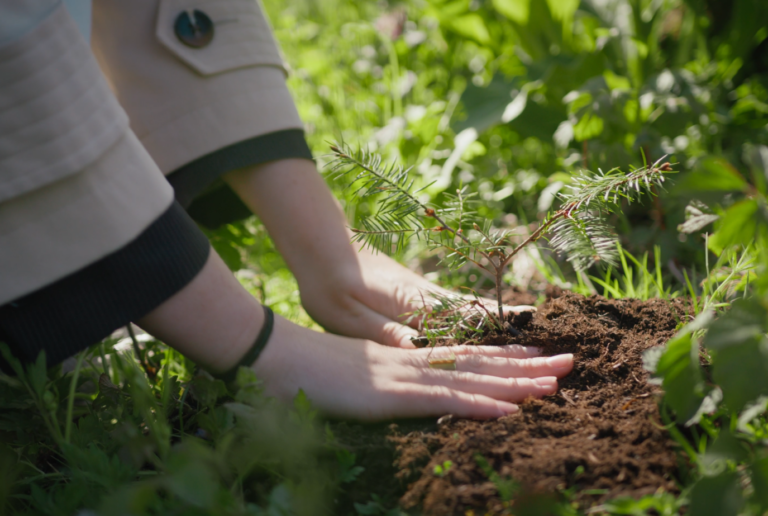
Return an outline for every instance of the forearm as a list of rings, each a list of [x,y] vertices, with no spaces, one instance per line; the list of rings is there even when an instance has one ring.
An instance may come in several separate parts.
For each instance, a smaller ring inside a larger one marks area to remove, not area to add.
[[[310,160],[288,159],[264,164],[231,172],[223,177],[264,224],[278,249],[301,286],[315,282],[319,271],[328,274],[343,267],[348,275],[357,265],[356,252],[350,244],[344,213]]]
[[[227,371],[237,363],[254,342],[262,326],[264,317],[258,301],[243,288],[217,254],[212,249],[208,260],[198,275],[185,287],[137,322],[140,327],[193,360],[208,370],[215,373]]]

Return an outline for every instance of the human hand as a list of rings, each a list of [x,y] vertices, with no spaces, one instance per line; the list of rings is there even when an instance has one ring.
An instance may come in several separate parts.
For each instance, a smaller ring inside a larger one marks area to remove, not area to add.
[[[327,415],[367,420],[377,420],[402,417],[437,416],[448,414],[477,419],[493,418],[516,412],[519,408],[514,404],[530,397],[538,398],[556,393],[557,379],[569,373],[573,364],[573,355],[560,355],[553,357],[538,357],[537,349],[518,346],[462,346],[409,351],[381,346],[369,340],[361,340],[314,332],[277,317],[273,334],[268,345],[253,367],[258,377],[264,381],[266,393],[289,403],[301,388],[317,408]],[[433,359],[455,356],[456,371],[429,368],[430,352]]]
[[[411,320],[410,326],[404,325],[405,315],[432,303],[436,295],[454,297],[459,295],[434,284],[385,255],[362,247],[355,255],[355,266],[342,268],[313,276],[301,288],[302,303],[313,318],[330,331],[344,335],[370,339],[389,346],[409,348],[415,347],[410,339],[419,333],[414,329],[418,324],[418,319]],[[479,299],[489,313],[496,314],[497,303],[489,299]],[[505,313],[533,310],[532,306],[504,306]]]
[[[414,348],[409,338],[418,334],[415,329],[402,324],[404,314],[422,306],[421,299],[430,300],[430,292],[445,295],[456,295],[436,286],[384,255],[352,247],[343,211],[310,161],[290,158],[228,173],[224,179],[261,219],[298,282],[303,305],[311,317],[329,331],[350,337],[368,339],[391,346]],[[491,313],[496,311],[496,303],[488,300],[483,302]]]
[[[530,396],[541,397],[556,392],[558,378],[569,373],[574,359],[571,355],[542,358],[535,349],[515,345],[502,347],[464,346],[409,350],[381,346],[370,340],[354,339],[308,330],[277,316],[272,334],[265,349],[252,367],[265,384],[266,393],[289,403],[302,388],[318,409],[329,415],[370,420],[392,418],[452,414],[460,417],[483,418],[497,417],[517,411],[514,404]],[[238,283],[215,252],[211,251],[209,259],[198,275],[185,287],[137,322],[143,328],[212,372],[226,372],[239,362],[253,344],[264,323],[262,307]],[[455,355],[456,371],[429,368],[429,358],[448,358]]]

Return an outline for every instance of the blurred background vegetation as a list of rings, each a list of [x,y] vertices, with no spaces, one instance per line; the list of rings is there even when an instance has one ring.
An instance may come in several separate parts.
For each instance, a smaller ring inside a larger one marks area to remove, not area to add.
[[[440,193],[465,184],[481,195],[480,214],[503,228],[543,218],[574,170],[638,166],[665,156],[683,174],[704,169],[739,170],[746,175],[767,160],[759,145],[768,143],[768,4],[762,0],[411,0],[400,2],[354,2],[346,0],[263,0],[291,71],[289,84],[306,127],[307,136],[321,170],[331,141],[340,140],[381,153],[385,159],[411,166],[419,184],[434,183],[425,191],[429,201],[440,203]],[[691,194],[673,189],[639,206],[629,206],[613,221],[625,249],[637,256],[648,252],[652,263],[656,245],[664,273],[683,284],[685,269],[704,270],[704,237],[678,233]],[[256,222],[244,227],[230,226],[213,235],[217,248],[237,270],[247,249],[251,268],[264,273],[257,282],[273,304],[289,296],[290,277]],[[331,186],[342,201],[352,223],[373,206],[351,199],[344,183]],[[485,286],[470,270],[447,282]],[[524,287],[533,286],[523,270],[507,279]]]

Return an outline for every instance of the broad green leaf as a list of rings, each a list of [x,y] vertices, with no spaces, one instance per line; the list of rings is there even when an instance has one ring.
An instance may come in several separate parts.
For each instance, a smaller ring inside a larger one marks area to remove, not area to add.
[[[732,411],[739,412],[750,402],[754,401],[762,395],[768,395],[768,339],[765,335],[768,318],[768,311],[755,299],[735,301],[729,311],[713,323],[704,339],[704,346],[711,351],[713,358],[713,379],[722,388],[724,401]]]
[[[509,105],[514,102],[512,92],[523,89],[522,79],[518,77],[510,81],[500,76],[495,76],[488,86],[480,87],[470,83],[462,93],[461,100],[466,117],[463,121],[459,116],[452,124],[452,128],[457,134],[468,128],[474,128],[479,134],[502,121],[502,117],[507,109],[514,109]],[[525,107],[520,114],[508,122],[508,126],[523,137],[532,137],[544,140],[550,140],[558,126],[565,117],[565,113],[551,106],[537,103],[526,97]]]
[[[725,249],[731,246],[738,245],[747,245],[756,237],[758,226],[758,202],[754,199],[748,199],[737,203],[727,209],[716,228],[716,231],[709,240],[710,249],[719,255]]]
[[[193,460],[185,460],[183,466],[175,469],[163,482],[167,489],[187,503],[194,506],[203,508],[212,506],[218,489],[218,480],[212,468],[207,463]]]
[[[716,476],[725,472],[727,469],[728,462],[740,463],[748,459],[748,453],[740,441],[734,437],[732,433],[727,429],[723,429],[715,441],[707,447],[706,451],[701,457],[701,462],[704,469],[704,474],[708,476]]]
[[[519,24],[523,25],[527,23],[530,15],[530,4],[531,0],[493,0],[493,4],[497,11],[513,21]]]
[[[490,35],[483,19],[478,13],[470,13],[458,17],[451,21],[449,25],[451,29],[463,36],[473,39],[482,44],[486,44],[490,42]]]
[[[499,123],[507,105],[512,101],[511,90],[520,88],[520,80],[508,81],[497,75],[485,88],[469,84],[461,96],[461,102],[467,116],[465,120],[457,121],[452,128],[457,134],[470,127],[476,129],[479,134],[488,128]]]
[[[696,166],[693,172],[683,177],[677,184],[675,189],[679,191],[691,192],[714,191],[730,192],[735,191],[743,191],[747,186],[747,182],[732,165],[723,158],[713,157],[709,157],[700,161]]]
[[[744,501],[742,497],[738,475],[732,471],[715,477],[703,477],[694,487],[690,496],[689,516],[737,516],[742,508]]]
[[[723,349],[714,354],[713,369],[713,380],[722,387],[725,402],[731,410],[737,412],[762,395],[768,395],[768,339],[764,338],[757,340],[757,339]]]
[[[754,491],[752,499],[759,506],[761,511],[768,511],[768,456],[765,456],[756,460],[752,463],[750,468],[752,484]]]
[[[631,85],[630,81],[628,78],[616,75],[611,70],[607,70],[603,73],[603,77],[607,85],[611,90],[626,90],[630,89]]]
[[[554,20],[565,21],[571,19],[580,4],[579,0],[547,0],[547,4]]]
[[[761,338],[768,329],[768,314],[765,307],[758,298],[736,300],[732,305],[729,311],[710,324],[708,332],[703,340],[703,344],[708,350],[719,351],[729,347],[739,346],[744,343],[750,342]]]
[[[677,336],[667,343],[666,349],[656,364],[656,375],[663,378],[663,386],[666,400],[681,420],[688,420],[695,414],[702,401],[703,382],[698,359],[698,347],[689,333],[684,333]]]
[[[588,140],[598,136],[603,132],[604,126],[604,122],[602,118],[590,111],[587,111],[573,128],[575,140],[580,141]]]

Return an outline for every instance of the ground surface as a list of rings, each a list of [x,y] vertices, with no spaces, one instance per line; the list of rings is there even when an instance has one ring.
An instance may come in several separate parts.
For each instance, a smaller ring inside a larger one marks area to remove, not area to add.
[[[687,316],[683,301],[607,300],[598,296],[587,298],[569,293],[550,292],[550,298],[536,313],[516,315],[512,323],[523,333],[519,337],[489,336],[485,344],[517,343],[542,347],[547,355],[568,352],[576,354],[576,369],[560,383],[560,393],[542,400],[531,400],[521,404],[522,412],[493,421],[452,420],[438,425],[434,420],[372,426],[339,425],[339,437],[357,452],[360,464],[368,469],[348,494],[352,499],[356,490],[378,493],[389,499],[397,497],[402,508],[426,515],[502,514],[504,509],[495,486],[479,466],[476,458],[479,453],[501,477],[511,477],[534,491],[549,492],[576,487],[576,500],[583,508],[620,495],[638,497],[660,489],[676,491],[675,476],[678,465],[673,443],[661,426],[657,405],[658,388],[649,384],[642,363],[642,351],[665,342],[673,335],[676,325]],[[437,476],[434,467],[448,461],[453,464],[445,475]],[[509,299],[520,304],[523,299]]]

